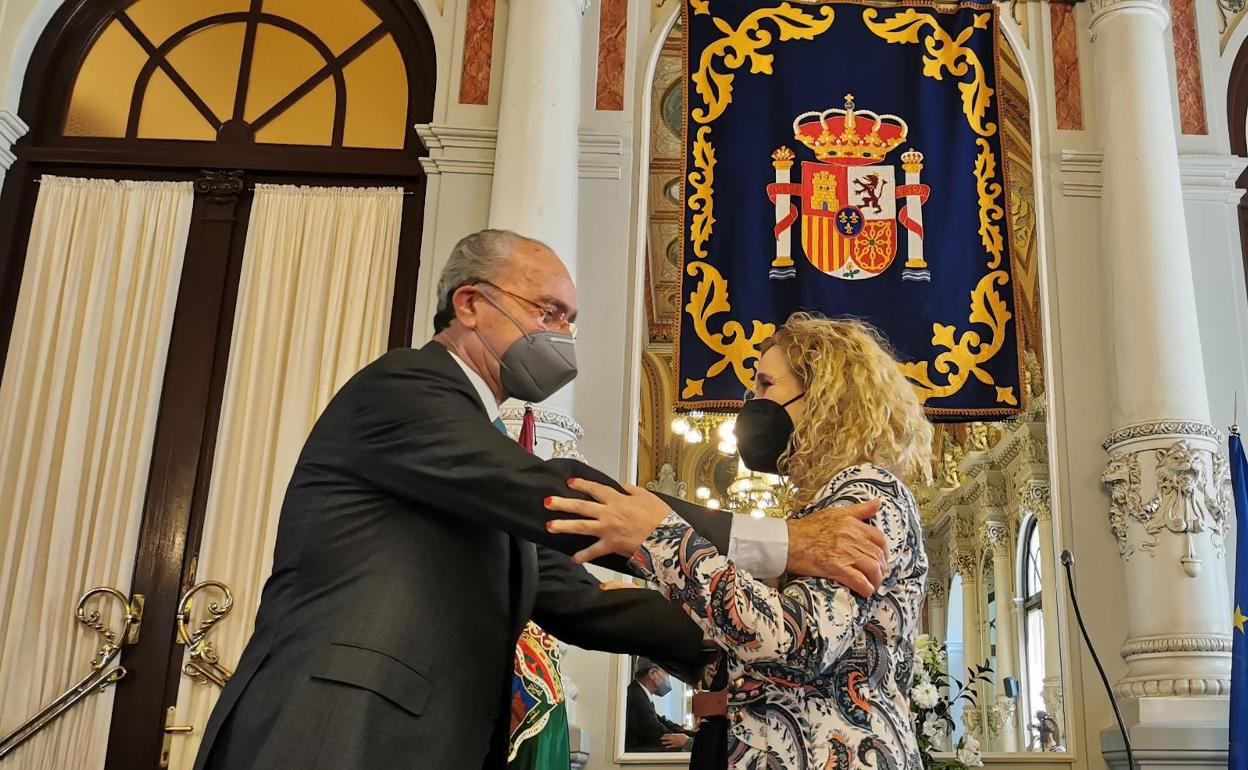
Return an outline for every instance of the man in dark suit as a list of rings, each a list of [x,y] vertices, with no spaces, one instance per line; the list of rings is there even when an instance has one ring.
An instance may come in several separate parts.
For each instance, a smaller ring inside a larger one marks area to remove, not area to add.
[[[649,695],[666,696],[671,689],[669,673],[653,661],[646,658],[640,658],[635,666],[632,680],[627,688],[625,735],[625,750],[644,752],[687,751],[691,749],[694,739],[691,731],[659,714]]]
[[[615,484],[585,464],[535,458],[499,431],[498,406],[508,395],[537,402],[575,376],[572,334],[577,305],[572,280],[555,254],[541,244],[503,231],[483,231],[458,243],[439,282],[435,340],[422,348],[392,350],[356,374],[333,398],[311,431],[287,489],[278,529],[272,574],[265,586],[253,634],[207,725],[195,768],[473,770],[505,767],[511,661],[518,633],[530,617],[552,634],[579,647],[647,655],[693,669],[698,664],[700,635],[680,610],[649,591],[607,591],[563,554],[593,555],[613,544],[588,537],[550,534],[543,499],[568,492],[572,475]],[[874,514],[874,507],[779,524],[781,537],[744,534],[734,517],[674,500],[669,503],[722,550],[760,573],[789,571],[838,577],[869,592],[881,577],[878,530],[861,522]],[[621,571],[625,561],[604,555],[596,563]]]

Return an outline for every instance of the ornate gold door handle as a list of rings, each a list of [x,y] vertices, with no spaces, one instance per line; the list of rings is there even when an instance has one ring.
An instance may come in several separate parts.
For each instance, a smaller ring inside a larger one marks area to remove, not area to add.
[[[220,663],[218,653],[213,643],[207,638],[214,626],[228,615],[233,607],[233,597],[229,587],[220,581],[208,580],[194,585],[181,598],[178,605],[177,626],[179,642],[187,647],[189,655],[182,672],[203,684],[212,683],[222,688],[232,675],[232,671]],[[201,594],[207,601],[206,610],[197,627],[192,631],[195,597]],[[216,598],[208,599],[217,593]]]
[[[126,669],[120,665],[111,665],[119,654],[123,645],[135,643],[138,639],[144,605],[144,595],[137,594],[129,598],[115,588],[104,586],[88,590],[78,601],[75,617],[78,621],[98,634],[102,641],[91,662],[91,671],[79,681],[0,741],[0,760],[90,694],[103,691],[126,675]],[[122,625],[119,633],[112,630],[107,609],[101,609],[111,599],[121,606]]]

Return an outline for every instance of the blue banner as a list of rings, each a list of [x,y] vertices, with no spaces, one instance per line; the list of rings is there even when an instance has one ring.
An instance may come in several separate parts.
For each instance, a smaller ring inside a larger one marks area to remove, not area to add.
[[[996,7],[987,1],[950,4],[875,2],[778,3],[756,0],[687,0],[683,9],[687,66],[682,310],[677,344],[678,408],[736,409],[752,379],[759,345],[795,309],[859,317],[875,325],[888,338],[932,419],[947,421],[997,419],[1021,412],[1023,395],[1009,216],[997,81],[999,32]]]
[[[1229,462],[1237,525],[1235,578],[1234,589],[1232,670],[1231,677],[1229,770],[1248,770],[1248,616],[1248,504],[1248,465],[1240,435],[1233,428],[1229,441]]]

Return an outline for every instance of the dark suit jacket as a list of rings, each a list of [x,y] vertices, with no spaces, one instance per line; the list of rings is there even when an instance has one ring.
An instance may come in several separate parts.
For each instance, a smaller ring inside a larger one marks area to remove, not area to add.
[[[625,751],[669,752],[661,743],[661,739],[664,734],[677,733],[693,736],[692,732],[658,714],[644,687],[636,679],[628,684],[627,693],[625,740]]]
[[[589,538],[548,534],[544,497],[570,494],[565,481],[572,476],[611,481],[584,464],[535,458],[492,426],[473,388],[445,347],[431,342],[423,348],[393,350],[360,371],[337,393],[313,428],[294,470],[281,511],[272,573],[263,591],[254,632],[206,727],[196,768],[466,770],[505,767],[509,688],[515,640],[529,617],[558,637],[577,646],[649,656],[689,670],[697,665],[702,634],[680,610],[649,590],[601,591],[592,576],[563,557],[589,545]],[[725,551],[732,517],[671,500],[693,525]],[[612,556],[601,564],[622,571],[626,561]]]

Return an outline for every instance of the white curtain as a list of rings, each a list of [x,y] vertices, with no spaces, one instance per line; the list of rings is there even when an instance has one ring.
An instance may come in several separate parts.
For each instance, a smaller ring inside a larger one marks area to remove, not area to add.
[[[105,584],[129,592],[161,389],[193,203],[192,184],[75,179],[44,176],[39,194],[0,392],[0,734],[9,732],[87,673],[100,639],[73,618],[77,598],[88,588]],[[112,689],[92,695],[22,746],[3,763],[6,770],[102,768],[112,707]]]
[[[401,219],[402,191],[398,189],[299,188],[259,185],[256,190],[243,263],[219,429],[196,580],[220,580],[233,589],[234,611],[209,634],[225,665],[233,669],[251,633],[263,583],[271,571],[276,528],[284,493],[308,432],[334,393],[350,376],[386,350]],[[178,697],[178,722],[195,726],[193,733],[175,739],[170,768],[191,768],[207,718],[220,693],[216,686],[197,683],[184,675]]]

